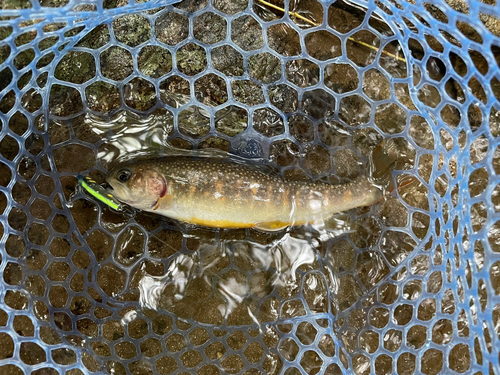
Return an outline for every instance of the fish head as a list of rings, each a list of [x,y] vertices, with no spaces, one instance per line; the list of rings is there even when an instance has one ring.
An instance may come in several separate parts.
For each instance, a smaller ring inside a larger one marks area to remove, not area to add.
[[[167,193],[167,183],[161,174],[153,168],[143,164],[138,165],[125,165],[116,167],[110,171],[107,181],[112,188],[111,194],[119,200],[133,207],[144,210],[149,210],[155,207],[160,199]]]

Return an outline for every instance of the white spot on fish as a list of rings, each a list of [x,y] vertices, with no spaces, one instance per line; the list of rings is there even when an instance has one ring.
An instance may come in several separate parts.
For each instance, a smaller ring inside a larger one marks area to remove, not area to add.
[[[312,199],[314,200],[310,200],[309,205],[313,212],[318,212],[321,208],[322,205],[320,200]]]

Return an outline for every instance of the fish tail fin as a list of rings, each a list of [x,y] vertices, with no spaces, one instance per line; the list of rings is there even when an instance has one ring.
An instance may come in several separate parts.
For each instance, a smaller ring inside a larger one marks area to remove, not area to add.
[[[412,184],[418,180],[415,176],[406,175],[398,181],[392,176],[392,172],[396,167],[398,160],[397,152],[389,147],[386,147],[386,142],[384,141],[373,150],[369,160],[370,179],[381,188],[383,197],[393,193],[397,188],[399,189]]]
[[[377,185],[381,187],[385,194],[387,192],[392,192],[395,188],[392,176],[392,172],[395,168],[398,159],[397,154],[394,150],[387,149],[385,140],[373,150],[369,157],[369,179],[373,181]]]

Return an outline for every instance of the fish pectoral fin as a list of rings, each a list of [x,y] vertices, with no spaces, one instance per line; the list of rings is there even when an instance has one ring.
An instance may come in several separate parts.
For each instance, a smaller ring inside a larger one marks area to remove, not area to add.
[[[160,207],[160,203],[163,207],[167,207],[170,206],[173,200],[173,195],[168,195],[168,194],[159,198],[156,203],[153,209],[153,211],[155,211]]]
[[[278,220],[274,221],[268,222],[262,222],[255,224],[254,228],[264,231],[272,232],[275,231],[279,231],[284,229],[290,225],[290,223],[285,223]]]

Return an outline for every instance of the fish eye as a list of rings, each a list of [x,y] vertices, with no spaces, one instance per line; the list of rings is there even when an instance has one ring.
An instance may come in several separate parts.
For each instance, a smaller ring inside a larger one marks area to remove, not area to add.
[[[123,169],[119,171],[117,175],[117,179],[121,182],[128,182],[132,175],[132,172],[128,169]]]

